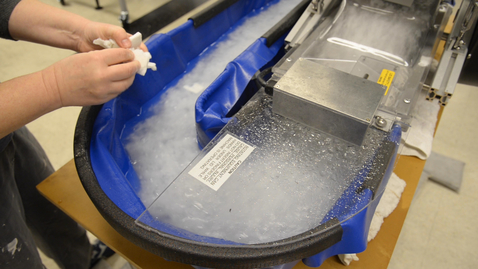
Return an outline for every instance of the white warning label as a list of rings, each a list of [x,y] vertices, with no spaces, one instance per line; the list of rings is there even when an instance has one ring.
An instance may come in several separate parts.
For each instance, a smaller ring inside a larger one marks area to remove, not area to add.
[[[206,154],[189,172],[190,175],[197,179],[216,191],[221,187],[240,165],[253,151],[254,147],[243,142],[229,134],[226,134],[213,148],[213,149]]]

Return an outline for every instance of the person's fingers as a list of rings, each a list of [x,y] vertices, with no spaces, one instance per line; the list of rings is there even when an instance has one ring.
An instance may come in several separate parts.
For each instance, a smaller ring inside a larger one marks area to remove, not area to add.
[[[148,47],[147,49],[146,45],[143,43],[142,42],[139,48],[145,52],[149,52]]]
[[[128,38],[132,35],[128,33],[122,28],[120,27],[115,27],[111,29],[110,36],[109,38],[111,38],[116,41],[116,42],[120,47],[125,48],[131,48],[132,45],[130,39]]]
[[[103,90],[94,92],[95,93],[89,93],[85,100],[86,100],[86,104],[102,104],[107,102],[116,97],[129,88],[134,81],[134,76],[132,76],[128,78],[123,80],[112,82],[108,84],[108,87]],[[77,100],[75,99],[75,101],[79,101]]]
[[[118,96],[119,95],[131,86],[134,81],[134,75],[133,77],[123,80],[111,83],[109,87],[108,86],[108,91],[102,93],[100,97],[96,98],[94,99],[96,99],[95,103],[99,103],[98,104],[107,102],[112,99]]]
[[[136,77],[132,76],[128,78],[126,78],[126,79],[114,82],[114,88],[115,86],[118,90],[117,93],[115,97],[120,94],[127,89],[133,84],[135,78]]]
[[[111,39],[115,40],[118,45],[123,48],[131,48],[131,43],[129,39],[130,34],[126,32],[123,28],[114,25],[103,23],[96,22],[92,22],[87,25],[86,33],[87,33],[86,37],[92,41],[97,38],[102,38],[100,39],[107,40]]]
[[[141,65],[138,61],[130,61],[132,62],[123,63],[109,66],[107,69],[108,75],[109,80],[115,82],[124,80],[129,78],[133,78],[133,80],[136,73],[139,69],[140,69]]]
[[[134,60],[134,54],[131,50],[120,48],[115,48],[113,49],[108,49],[104,50],[96,51],[96,53],[101,53],[101,57],[102,57],[104,62],[109,66],[127,62]]]

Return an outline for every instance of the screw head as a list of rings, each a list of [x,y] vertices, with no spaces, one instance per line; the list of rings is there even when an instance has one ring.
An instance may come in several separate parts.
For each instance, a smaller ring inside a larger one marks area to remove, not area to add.
[[[404,102],[407,104],[411,103],[411,100],[407,98],[408,99],[404,99]]]
[[[379,127],[385,127],[387,125],[387,121],[381,117],[377,117],[376,120],[376,125]]]

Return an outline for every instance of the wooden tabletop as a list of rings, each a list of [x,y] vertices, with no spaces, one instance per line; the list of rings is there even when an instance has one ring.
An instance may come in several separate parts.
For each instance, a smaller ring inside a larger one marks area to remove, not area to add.
[[[82,186],[75,167],[74,161],[72,160],[37,186],[38,190],[49,200],[67,214],[132,264],[139,268],[169,268],[174,269],[186,268],[191,269],[191,266],[173,262],[169,262],[133,244],[113,229],[100,214],[91,201]],[[387,268],[390,259],[414,195],[425,161],[409,156],[401,156],[394,171],[398,176],[406,181],[407,185],[398,206],[390,216],[386,218],[378,235],[369,244],[365,252],[358,254],[360,261],[351,263],[347,268]],[[331,257],[319,268],[344,268],[337,257]],[[301,262],[294,267],[294,269],[309,268]]]

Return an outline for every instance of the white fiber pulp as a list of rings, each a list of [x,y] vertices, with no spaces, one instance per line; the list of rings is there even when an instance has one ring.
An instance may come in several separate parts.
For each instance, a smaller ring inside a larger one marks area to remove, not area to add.
[[[363,146],[354,146],[273,113],[271,109],[272,97],[256,95],[237,115],[238,120],[229,122],[218,137],[228,133],[255,146],[254,151],[240,165],[217,192],[190,175],[189,171],[206,153],[201,154],[148,209],[148,213],[160,221],[196,234],[247,244],[266,243],[288,238],[306,232],[319,226],[337,201],[358,176],[362,178],[367,175],[367,166],[386,136],[385,132],[372,128],[367,133]],[[361,192],[350,196],[347,200],[350,204],[363,203],[367,205],[369,198],[361,196]],[[149,223],[148,214],[138,220],[141,225]],[[387,165],[386,161],[379,158],[379,165]],[[205,151],[212,149],[209,144]],[[357,181],[353,186],[360,186]]]
[[[201,59],[191,71],[186,74],[176,85],[168,89],[154,109],[154,115],[134,127],[135,131],[127,138],[125,147],[139,177],[141,185],[141,190],[138,194],[145,206],[149,206],[154,200],[181,172],[194,158],[199,152],[196,137],[194,109],[195,101],[202,91],[213,82],[216,77],[224,70],[225,66],[247,48],[251,44],[260,37],[297,5],[300,0],[283,0],[276,4],[265,7],[259,16],[249,18],[232,32],[227,34],[227,39],[219,43],[214,43],[203,51]]]

